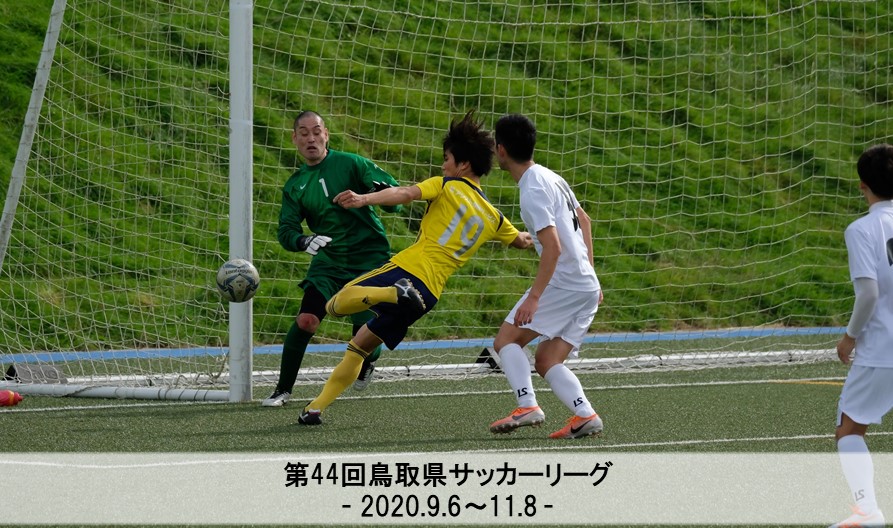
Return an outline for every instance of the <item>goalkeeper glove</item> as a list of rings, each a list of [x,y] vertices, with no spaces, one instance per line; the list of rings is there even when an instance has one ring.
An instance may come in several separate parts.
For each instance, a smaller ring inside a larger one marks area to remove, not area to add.
[[[298,238],[297,245],[299,249],[311,255],[316,255],[320,249],[326,246],[332,239],[331,237],[320,235],[306,235]]]

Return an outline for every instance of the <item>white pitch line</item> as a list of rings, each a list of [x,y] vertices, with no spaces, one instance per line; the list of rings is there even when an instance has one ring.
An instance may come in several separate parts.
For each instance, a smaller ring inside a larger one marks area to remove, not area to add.
[[[121,410],[125,409],[151,407],[172,407],[194,405],[225,405],[230,402],[218,401],[202,401],[160,402],[130,403],[126,403],[95,405],[88,405],[57,407],[29,408],[24,408],[18,407],[0,410],[0,417],[5,413],[30,413],[53,412],[78,411],[101,409]]]
[[[469,455],[503,453],[592,450],[605,451],[631,448],[684,446],[754,442],[772,442],[798,440],[828,440],[834,436],[830,434],[810,434],[806,435],[766,437],[729,438],[617,444],[588,444],[566,445],[551,447],[460,450],[454,451],[435,451],[371,452],[358,453],[330,452],[290,453],[273,454],[266,456],[259,454],[245,458],[220,458],[161,462],[105,465],[99,464],[71,464],[55,462],[18,460],[3,460],[0,452],[0,466],[14,466],[57,467],[89,469],[119,469],[231,464],[278,462],[285,458],[312,455],[314,461],[326,460],[363,459],[378,459],[382,457],[421,456],[428,458],[444,455]],[[891,436],[893,432],[870,433],[876,436]]]
[[[559,451],[568,450],[597,450],[602,451],[618,449],[649,447],[661,447],[699,445],[721,444],[745,442],[770,442],[800,440],[827,440],[833,438],[834,434],[815,434],[788,436],[736,438],[700,439],[659,442],[648,442],[617,444],[591,444],[592,440],[582,439],[574,441],[574,445],[559,445],[551,447],[516,447],[500,449],[463,450],[448,452],[430,452],[434,454],[475,454],[501,452],[522,452]],[[888,432],[869,432],[868,436],[888,436],[893,435],[893,431]],[[407,453],[379,453],[382,454],[420,454],[409,452]]]
[[[584,391],[631,390],[666,388],[684,388],[741,385],[776,384],[790,384],[811,382],[844,381],[844,377],[823,377],[819,378],[779,379],[716,381],[685,383],[630,384],[584,387]],[[435,397],[504,394],[506,390],[449,392],[425,393],[396,394],[371,396],[339,396],[340,400],[414,398],[428,396]],[[551,392],[550,388],[545,387],[535,389],[539,392]]]
[[[686,388],[720,386],[772,384],[791,384],[811,382],[844,381],[844,377],[816,377],[812,378],[741,380],[674,383],[633,384],[583,387],[587,391],[630,390],[668,388]],[[156,407],[194,405],[224,405],[230,402],[205,402],[186,401],[182,402],[159,402],[110,404],[106,405],[34,408],[12,408],[0,411],[0,416],[4,413],[57,412],[103,409],[126,409],[138,407]],[[498,390],[447,392],[435,392],[375,395],[370,394],[361,396],[342,395],[337,399],[344,400],[357,400],[394,399],[426,397],[442,397],[504,394],[507,390]],[[551,388],[545,387],[536,390],[551,392]]]

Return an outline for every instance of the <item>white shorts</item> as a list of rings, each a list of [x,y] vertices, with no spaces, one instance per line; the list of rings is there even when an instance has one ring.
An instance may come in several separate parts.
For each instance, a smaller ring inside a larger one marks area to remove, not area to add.
[[[841,414],[844,413],[858,424],[866,425],[871,424],[880,424],[882,419],[893,407],[893,368],[870,367],[853,365],[850,369],[845,381],[839,400],[837,416],[837,425],[841,425]]]
[[[599,291],[591,292],[580,292],[555,288],[548,285],[539,300],[538,307],[530,323],[522,326],[522,328],[529,329],[541,335],[543,340],[559,338],[570,344],[574,347],[569,357],[574,358],[578,356],[578,350],[588,332],[598,307]],[[513,325],[516,311],[529,294],[529,289],[516,304],[504,320],[508,323]]]

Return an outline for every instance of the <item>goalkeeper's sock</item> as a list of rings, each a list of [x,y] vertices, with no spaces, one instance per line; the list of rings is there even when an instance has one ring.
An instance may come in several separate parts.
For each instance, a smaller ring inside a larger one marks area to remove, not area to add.
[[[294,321],[288,332],[283,345],[279,378],[276,389],[279,392],[292,392],[307,347],[314,334],[304,331],[298,325]]]
[[[344,316],[366,311],[372,306],[384,302],[393,303],[397,303],[397,292],[395,288],[391,286],[382,287],[362,286],[355,285],[345,287],[330,299],[326,305],[326,310],[328,314],[335,316]]]
[[[319,396],[308,404],[306,408],[316,410],[323,411],[349,386],[355,381],[361,370],[364,356],[369,354],[362,350],[351,341],[342,360],[334,369],[325,384]]]

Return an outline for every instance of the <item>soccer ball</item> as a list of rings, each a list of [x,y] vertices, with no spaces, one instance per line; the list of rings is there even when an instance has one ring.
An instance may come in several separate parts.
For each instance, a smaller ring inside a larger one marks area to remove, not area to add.
[[[260,284],[260,278],[257,270],[249,261],[242,259],[233,259],[224,263],[217,272],[216,281],[219,292],[223,300],[238,303],[247,301],[254,296]]]

